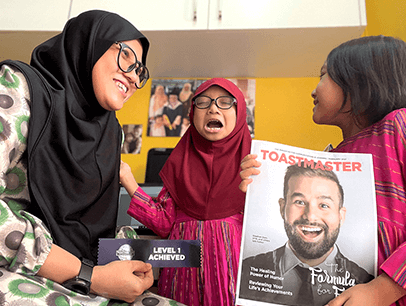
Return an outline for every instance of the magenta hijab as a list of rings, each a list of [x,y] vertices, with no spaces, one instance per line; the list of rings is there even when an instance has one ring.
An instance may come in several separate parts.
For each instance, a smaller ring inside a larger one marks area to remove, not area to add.
[[[193,106],[190,112],[190,119],[191,125],[174,149],[160,173],[161,178],[178,207],[191,217],[201,220],[219,219],[231,216],[243,210],[245,201],[245,194],[239,190],[238,186],[241,181],[239,174],[241,161],[250,151],[251,139],[246,119],[246,105],[244,95],[236,85],[230,81],[222,78],[213,78],[200,85],[196,91],[194,97],[201,94],[210,87],[216,85],[226,90],[237,100],[236,125],[233,131],[226,138],[216,141],[210,141],[199,134],[193,123]]]

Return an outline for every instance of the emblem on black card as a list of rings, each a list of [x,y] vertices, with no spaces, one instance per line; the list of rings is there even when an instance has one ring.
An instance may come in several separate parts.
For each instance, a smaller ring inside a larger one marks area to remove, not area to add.
[[[123,244],[120,248],[116,250],[116,256],[121,260],[132,260],[135,255],[135,252],[133,248],[128,244]]]

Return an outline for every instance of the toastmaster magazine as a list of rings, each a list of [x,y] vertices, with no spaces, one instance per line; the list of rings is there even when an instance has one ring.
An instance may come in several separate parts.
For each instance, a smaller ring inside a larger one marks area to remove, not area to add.
[[[255,176],[247,191],[240,261],[237,285],[237,305],[325,305],[345,290],[357,284],[368,282],[376,276],[377,248],[377,225],[375,192],[372,159],[371,154],[338,153],[314,151],[265,141],[253,140],[251,152],[258,155],[257,160],[261,162],[260,174]]]

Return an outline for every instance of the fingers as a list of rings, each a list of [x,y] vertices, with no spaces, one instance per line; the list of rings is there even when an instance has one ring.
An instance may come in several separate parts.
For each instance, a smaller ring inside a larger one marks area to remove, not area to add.
[[[126,163],[121,160],[120,167],[123,168],[130,168],[130,166]]]
[[[145,273],[149,271],[152,271],[152,266],[150,263],[146,263],[142,261],[134,260],[131,261],[132,265],[133,272],[140,272]]]
[[[252,167],[248,168],[247,168],[241,171],[240,174],[241,179],[244,180],[248,179],[252,176],[250,175],[256,175],[260,174],[260,170],[256,168]]]
[[[247,192],[247,188],[248,186],[252,181],[252,179],[250,178],[248,179],[246,179],[241,182],[239,186],[239,188],[242,192],[246,193]]]
[[[239,188],[242,192],[246,192],[247,190],[248,185],[253,181],[251,177],[253,175],[258,175],[260,172],[260,170],[256,168],[261,166],[261,162],[260,162],[256,160],[257,156],[256,154],[250,154],[246,156],[242,159],[241,166],[242,171],[240,172],[240,176],[242,180],[242,181],[239,186]]]
[[[134,276],[138,278],[139,283],[139,289],[142,293],[145,289],[146,290],[152,286],[154,281],[154,278],[151,264],[142,262],[143,261],[131,261],[132,263],[132,267]]]
[[[141,261],[130,261],[132,262],[132,266],[133,274],[137,277],[142,279],[146,281],[147,285],[152,279],[152,284],[153,282],[153,276],[152,265],[148,263],[145,263]],[[150,286],[153,284],[149,285]]]
[[[324,306],[341,306],[345,304],[349,297],[348,298],[346,293],[344,290],[344,292],[339,295],[339,296],[328,302],[329,303]]]
[[[140,261],[114,261],[102,266],[95,266],[93,271],[92,280],[92,292],[105,297],[118,299],[126,301],[127,303],[131,303],[138,296],[153,285],[154,278],[151,265]],[[122,289],[126,287],[126,291]]]
[[[120,167],[120,172],[122,173],[131,172],[131,169],[129,165],[121,160]]]
[[[257,155],[258,154],[247,154],[249,155],[245,156],[241,162],[241,169],[243,170],[254,167],[260,167],[261,165],[261,161],[260,163],[257,159],[256,161]]]

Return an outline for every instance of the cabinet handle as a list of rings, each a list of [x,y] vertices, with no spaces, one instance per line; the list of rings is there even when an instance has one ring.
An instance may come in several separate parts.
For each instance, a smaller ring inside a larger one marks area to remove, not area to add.
[[[218,0],[217,5],[218,3],[218,20],[221,21],[222,21],[222,0]]]
[[[193,22],[196,22],[197,20],[197,0],[194,0],[193,3]]]

